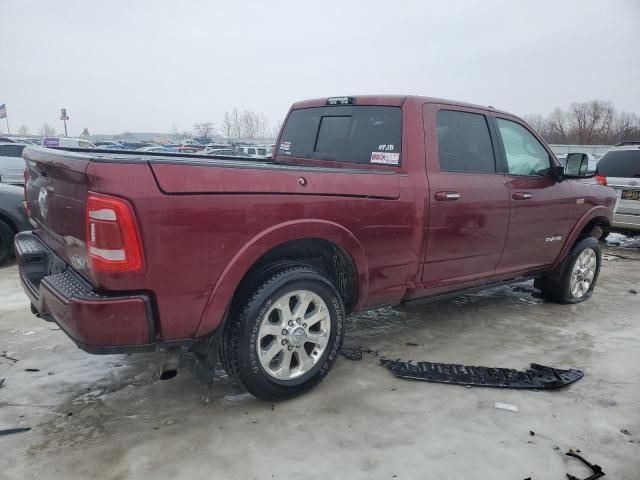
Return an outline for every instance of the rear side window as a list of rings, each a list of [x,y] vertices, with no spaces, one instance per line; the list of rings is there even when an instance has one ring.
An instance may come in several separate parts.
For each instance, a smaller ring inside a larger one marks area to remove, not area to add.
[[[438,155],[441,170],[448,171],[486,173],[494,173],[496,169],[492,143],[485,115],[456,111],[438,111],[437,119]]]
[[[597,164],[597,170],[599,175],[611,177],[618,177],[627,178],[640,177],[640,149],[636,150],[625,150],[609,151],[601,158]]]
[[[0,145],[0,156],[15,157],[21,157],[23,149],[24,149],[25,145],[21,145],[15,144],[17,145]]]
[[[278,155],[364,164],[382,164],[396,166],[400,164],[402,111],[400,107],[370,106],[331,106],[293,110],[288,118],[277,151]]]

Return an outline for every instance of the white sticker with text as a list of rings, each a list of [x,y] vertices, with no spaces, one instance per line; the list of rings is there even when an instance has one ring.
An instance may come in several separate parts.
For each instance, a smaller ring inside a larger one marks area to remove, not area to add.
[[[399,153],[383,152],[372,152],[370,162],[376,164],[395,165],[399,165],[399,159],[400,155]]]

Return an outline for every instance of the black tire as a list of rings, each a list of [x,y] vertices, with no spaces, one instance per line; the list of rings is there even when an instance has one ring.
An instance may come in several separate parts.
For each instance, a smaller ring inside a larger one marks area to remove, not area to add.
[[[584,301],[591,297],[597,282],[601,265],[602,257],[600,244],[596,238],[590,236],[582,238],[576,242],[567,258],[558,269],[547,276],[536,281],[534,285],[542,291],[543,295],[547,300],[562,304],[572,304]],[[596,259],[595,273],[588,289],[582,296],[576,297],[571,293],[571,276],[578,258],[581,253],[589,248],[595,253]]]
[[[316,386],[329,372],[336,360],[343,341],[345,330],[345,317],[343,301],[330,279],[313,267],[305,265],[287,264],[266,270],[259,282],[254,282],[254,286],[248,295],[238,296],[224,325],[220,355],[225,369],[230,376],[238,380],[250,393],[258,398],[269,401],[283,400],[297,396]],[[297,290],[308,290],[319,296],[325,303],[329,312],[330,330],[328,344],[313,366],[301,376],[291,380],[276,379],[264,369],[258,357],[258,331],[271,304],[287,294]]]
[[[10,226],[4,222],[0,220],[0,265],[2,265],[8,261],[12,257],[14,252],[13,241],[14,233]]]
[[[608,236],[609,236],[610,232],[608,231],[603,231],[599,239],[601,241],[605,241]]]

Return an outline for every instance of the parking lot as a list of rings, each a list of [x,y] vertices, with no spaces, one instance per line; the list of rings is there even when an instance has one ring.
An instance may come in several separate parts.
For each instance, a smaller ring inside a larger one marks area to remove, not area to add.
[[[395,379],[371,354],[356,362],[341,358],[330,376],[318,388],[297,399],[272,405],[252,398],[221,374],[208,391],[186,370],[170,381],[157,380],[158,358],[154,355],[94,356],[83,353],[54,325],[32,316],[19,284],[16,264],[0,269],[0,337],[2,341],[0,364],[0,428],[32,427],[30,431],[0,437],[0,479],[61,478],[238,478],[463,479],[562,479],[567,471],[584,479],[590,470],[563,454],[573,448],[603,468],[609,478],[636,480],[640,471],[640,372],[640,294],[634,294],[640,284],[640,242],[613,234],[606,248],[600,282],[592,300],[571,307],[542,302],[529,282],[439,302],[383,309],[351,317],[346,343],[374,349],[389,357],[524,369],[531,363],[584,369],[585,377],[571,386],[555,391],[522,391],[445,385]],[[496,401],[518,406],[518,413],[494,408]]]

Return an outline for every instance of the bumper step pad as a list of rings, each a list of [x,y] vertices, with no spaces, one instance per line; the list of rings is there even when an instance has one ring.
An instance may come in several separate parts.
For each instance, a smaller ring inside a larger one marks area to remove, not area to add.
[[[407,379],[438,383],[490,387],[526,389],[550,389],[562,387],[577,381],[583,377],[583,371],[574,369],[564,370],[531,363],[531,368],[525,371],[503,368],[493,368],[477,366],[468,366],[452,364],[425,362],[413,363],[382,359],[381,363],[397,377]]]

